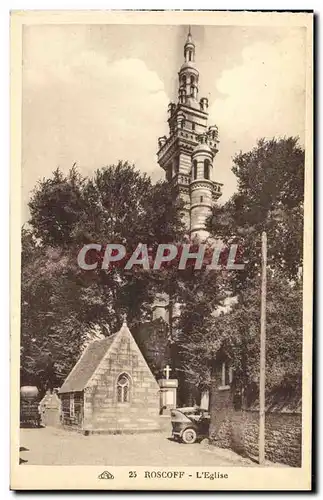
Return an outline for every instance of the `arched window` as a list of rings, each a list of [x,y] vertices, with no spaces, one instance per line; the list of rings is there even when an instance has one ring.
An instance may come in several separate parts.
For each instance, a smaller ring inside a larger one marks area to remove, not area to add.
[[[124,373],[123,373],[118,377],[117,384],[117,402],[121,403],[125,403],[130,401],[130,380],[128,375]]]
[[[192,123],[192,131],[195,131],[195,123]]]
[[[209,180],[210,178],[210,163],[208,159],[207,159],[205,160],[204,161],[204,178]]]
[[[193,165],[193,180],[196,180],[197,178],[197,162],[198,161],[194,160]]]
[[[182,120],[181,123],[181,128],[183,129],[185,126],[185,120]]]
[[[194,85],[194,77],[195,76],[191,75],[190,80],[191,85]]]
[[[192,61],[192,52],[190,49],[188,56],[189,54],[189,61]]]
[[[186,85],[186,77],[184,74],[182,77],[182,85]]]

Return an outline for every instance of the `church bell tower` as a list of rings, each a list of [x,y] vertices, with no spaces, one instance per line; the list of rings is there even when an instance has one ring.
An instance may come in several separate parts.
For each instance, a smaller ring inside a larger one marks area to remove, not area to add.
[[[165,172],[166,178],[175,188],[176,195],[184,201],[183,220],[192,238],[197,236],[202,240],[208,236],[204,223],[211,212],[212,205],[221,195],[222,184],[217,182],[213,181],[213,164],[218,148],[218,130],[216,126],[208,126],[208,100],[205,96],[199,99],[199,73],[195,61],[195,45],[189,28],[186,42],[184,46],[184,61],[178,74],[178,98],[177,103],[171,102],[168,107],[168,115],[169,135],[158,138],[158,163]]]

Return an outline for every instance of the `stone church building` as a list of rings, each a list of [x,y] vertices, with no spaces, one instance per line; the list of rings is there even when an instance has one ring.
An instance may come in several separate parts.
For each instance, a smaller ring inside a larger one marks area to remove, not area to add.
[[[222,193],[222,184],[213,180],[213,164],[218,148],[218,127],[208,125],[208,100],[205,96],[199,99],[199,73],[195,61],[195,46],[190,30],[184,47],[184,61],[178,74],[178,103],[171,102],[168,107],[168,117],[169,133],[168,137],[164,136],[158,139],[158,163],[165,172],[166,178],[175,188],[177,196],[181,197],[184,203],[183,219],[192,238],[197,236],[202,240],[209,236],[205,229],[205,221],[211,212],[212,206]]]
[[[113,335],[90,343],[70,373],[59,391],[61,402],[61,420],[63,425],[86,433],[103,431],[112,433],[150,431],[159,430],[159,387],[132,335],[125,322],[119,331]]]
[[[222,183],[214,181],[214,162],[218,149],[218,132],[217,125],[208,125],[208,99],[204,97],[199,98],[199,72],[195,60],[195,47],[190,28],[189,30],[184,48],[184,61],[178,73],[178,98],[177,103],[171,102],[168,107],[168,120],[169,132],[168,136],[159,137],[157,157],[159,165],[165,172],[166,179],[171,183],[177,196],[183,201],[184,205],[182,215],[187,231],[191,239],[204,241],[210,236],[206,229],[206,221],[212,212],[212,207],[222,194]],[[177,303],[172,313],[172,318],[169,317],[168,297],[164,294],[157,294],[153,307],[153,319],[161,318],[166,321],[172,321],[181,313]]]
[[[156,354],[154,350],[154,332],[160,336],[160,329],[164,327],[163,336],[167,335],[167,324],[172,321],[173,326],[181,312],[175,303],[170,316],[167,293],[157,294],[152,309],[152,325],[145,323],[135,335],[141,351],[125,323],[117,334],[91,343],[86,349],[59,391],[63,425],[86,432],[101,431],[116,432],[154,430],[158,429],[160,389],[142,354],[142,350],[152,369],[159,374],[170,359],[167,348],[164,353],[164,360],[158,358],[160,350]],[[166,179],[174,186],[176,195],[184,201],[184,207],[182,216],[191,239],[198,238],[201,242],[209,236],[204,225],[215,203],[221,195],[222,184],[213,180],[214,160],[218,150],[218,131],[216,125],[208,126],[208,101],[206,97],[199,98],[199,73],[195,60],[195,45],[189,30],[184,49],[184,61],[178,73],[178,101],[169,103],[168,114],[169,135],[158,138],[158,163],[165,172]]]
[[[177,382],[178,375],[168,342],[169,325],[176,329],[176,319],[180,314],[180,308],[174,303],[170,309],[167,293],[158,293],[152,308],[152,321],[139,324],[134,331],[137,344],[125,323],[116,334],[89,344],[59,391],[61,406],[61,420],[64,426],[76,429],[86,433],[103,431],[112,433],[150,431],[160,430],[160,396],[166,382]],[[169,135],[158,138],[158,163],[165,172],[166,179],[175,189],[176,196],[184,201],[183,218],[191,240],[205,241],[209,235],[206,229],[206,220],[211,213],[213,205],[221,195],[222,184],[214,180],[214,162],[218,149],[218,128],[208,124],[208,101],[206,97],[199,98],[199,73],[195,61],[195,45],[189,30],[184,49],[184,61],[178,73],[178,101],[169,103],[168,112]],[[226,353],[220,347],[209,366],[211,380],[208,388],[190,387],[183,378],[184,397],[177,399],[177,403],[184,406],[193,404],[193,399],[211,414],[210,437],[217,446],[233,449],[239,453],[254,458],[258,455],[258,420],[259,406],[257,400],[250,404],[244,404]],[[290,396],[290,401],[277,401],[277,395],[273,395],[272,400],[266,394],[266,457],[271,460],[299,467],[301,463],[301,443],[302,435],[301,412],[301,394],[296,402]],[[167,363],[172,365],[175,380],[161,379],[160,387],[152,373],[161,376]],[[150,365],[146,362],[142,351]]]

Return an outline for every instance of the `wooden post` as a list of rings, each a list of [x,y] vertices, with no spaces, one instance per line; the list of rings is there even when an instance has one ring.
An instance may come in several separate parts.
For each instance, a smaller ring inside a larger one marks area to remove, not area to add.
[[[261,283],[261,317],[260,340],[260,370],[259,393],[259,464],[263,466],[265,459],[265,374],[266,352],[266,299],[267,277],[267,237],[266,232],[262,232],[262,253],[261,262],[262,266]]]

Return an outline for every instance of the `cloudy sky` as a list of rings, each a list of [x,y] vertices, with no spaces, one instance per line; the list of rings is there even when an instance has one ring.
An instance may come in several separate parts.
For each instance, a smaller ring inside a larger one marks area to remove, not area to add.
[[[137,168],[148,173],[155,181],[164,176],[156,161],[157,137],[167,133],[167,104],[177,98],[177,73],[183,59],[183,51],[187,30],[186,26],[96,25],[30,25],[23,28],[23,119],[22,174],[23,220],[28,218],[27,204],[31,191],[38,179],[49,176],[58,165],[65,172],[75,163],[84,175],[90,175],[95,169],[122,159],[134,162]],[[260,137],[297,135],[304,144],[305,108],[305,28],[290,27],[193,26],[192,32],[196,47],[196,60],[200,73],[200,96],[209,97],[210,109],[209,125],[216,123],[219,129],[220,149],[215,161],[214,180],[224,183],[222,202],[229,198],[236,188],[235,178],[231,172],[232,158],[237,151],[251,149]]]

